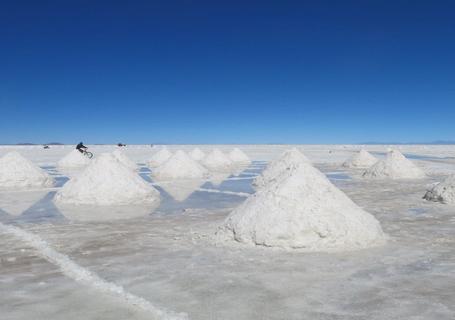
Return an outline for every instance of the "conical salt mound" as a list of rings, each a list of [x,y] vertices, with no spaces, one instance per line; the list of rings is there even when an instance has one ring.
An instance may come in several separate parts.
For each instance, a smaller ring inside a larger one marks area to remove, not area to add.
[[[361,149],[358,153],[354,154],[350,159],[343,163],[343,167],[352,168],[368,168],[372,166],[379,161],[372,155],[367,151],[365,149]]]
[[[158,151],[158,152],[154,154],[148,162],[149,167],[153,167],[152,168],[160,166],[162,164],[168,160],[172,155],[172,153],[165,147],[164,147]]]
[[[192,158],[197,161],[200,161],[205,158],[206,154],[200,149],[198,148],[196,148],[192,150],[190,154],[191,158]]]
[[[440,202],[446,204],[455,205],[455,175],[451,175],[442,182],[434,186],[429,190],[428,190],[424,196],[425,200]]]
[[[127,167],[134,171],[138,169],[138,166],[119,149],[116,149],[113,153],[113,154],[117,159],[118,161]]]
[[[418,167],[409,160],[405,158],[401,152],[397,150],[391,150],[387,155],[386,159],[378,162],[370,168],[366,170],[363,174],[363,178],[380,179],[420,179],[425,177],[425,173]]]
[[[64,157],[57,163],[58,167],[65,168],[77,168],[87,166],[91,161],[88,157],[84,156],[81,152],[75,149],[74,148],[71,152]]]
[[[54,185],[54,181],[52,177],[43,170],[21,155],[17,152],[13,151],[0,158],[0,188],[20,188],[43,187],[50,187]]]
[[[221,151],[219,149],[215,148],[203,159],[203,164],[209,169],[215,171],[228,171],[232,168],[231,167],[233,164],[232,160],[226,155]]]
[[[249,157],[241,150],[238,148],[234,148],[229,154],[229,158],[236,164],[241,164],[246,165],[251,163],[251,161]]]
[[[302,163],[306,163],[311,164],[307,157],[296,148],[291,148],[293,149],[286,150],[278,159],[273,161],[267,167],[253,182],[253,186],[258,189],[272,182],[280,175],[284,172],[289,170],[294,167]]]
[[[179,150],[164,163],[160,166],[153,170],[153,175],[157,180],[176,179],[196,179],[203,178],[208,176],[208,170],[193,159],[189,155],[183,151]]]
[[[320,172],[309,164],[302,163],[283,173],[274,181],[250,197],[241,205],[230,214],[217,234],[222,239],[233,239],[242,243],[289,249],[301,249],[307,251],[339,251],[360,249],[385,243],[385,237],[378,221],[370,214],[359,207],[342,192],[338,189]]]
[[[56,203],[66,204],[87,205],[116,205],[139,204],[149,204],[159,201],[159,192],[146,182],[139,176],[119,162],[114,155],[105,153],[96,158],[80,175],[75,177],[65,184],[57,193],[54,199]]]

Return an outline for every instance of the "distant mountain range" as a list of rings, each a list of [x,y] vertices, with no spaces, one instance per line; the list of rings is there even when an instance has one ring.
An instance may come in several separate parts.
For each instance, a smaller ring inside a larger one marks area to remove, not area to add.
[[[455,141],[447,140],[436,140],[438,141],[428,142],[408,142],[402,143],[404,142],[365,142],[359,144],[374,145],[455,145]]]
[[[32,143],[24,142],[24,143],[8,144],[4,144],[7,145],[20,145],[24,146],[31,145],[64,145],[63,143],[55,142],[46,143],[42,144]]]

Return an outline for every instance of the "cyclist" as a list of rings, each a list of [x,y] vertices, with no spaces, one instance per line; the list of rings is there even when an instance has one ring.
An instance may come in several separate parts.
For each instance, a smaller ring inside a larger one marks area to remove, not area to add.
[[[84,153],[88,148],[85,146],[84,146],[83,142],[80,142],[76,147],[76,148],[79,152]]]

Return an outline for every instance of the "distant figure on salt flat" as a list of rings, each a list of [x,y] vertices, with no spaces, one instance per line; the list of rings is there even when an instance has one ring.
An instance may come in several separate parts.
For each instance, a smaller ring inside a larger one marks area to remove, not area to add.
[[[77,144],[76,148],[79,152],[84,153],[88,148],[82,143],[84,142],[79,142],[81,143]]]

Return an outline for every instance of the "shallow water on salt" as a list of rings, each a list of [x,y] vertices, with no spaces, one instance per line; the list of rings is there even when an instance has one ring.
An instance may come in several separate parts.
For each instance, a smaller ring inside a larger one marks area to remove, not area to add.
[[[286,319],[340,319],[344,320],[363,319],[383,320],[396,319],[448,320],[455,318],[455,273],[455,208],[421,199],[428,183],[434,182],[435,178],[407,182],[385,181],[363,181],[329,166],[323,170],[331,180],[363,208],[376,216],[391,239],[385,247],[356,252],[336,254],[285,252],[266,249],[215,245],[212,236],[229,212],[244,200],[245,196],[222,192],[252,193],[251,181],[264,167],[265,162],[257,162],[239,175],[204,183],[196,188],[191,182],[186,186],[156,185],[162,194],[161,206],[140,216],[125,208],[126,220],[80,221],[69,220],[51,201],[55,190],[45,191],[41,194],[21,192],[4,194],[0,190],[0,209],[10,209],[26,200],[31,205],[14,216],[0,210],[0,221],[16,225],[47,240],[52,247],[87,269],[135,294],[170,310],[187,312],[191,319],[237,319],[241,320]],[[85,319],[150,319],[149,315],[113,297],[98,292],[62,275],[59,269],[39,256],[36,251],[12,236],[0,233],[0,314],[2,319],[60,319],[63,313],[68,320]],[[59,188],[67,181],[67,177],[51,166],[46,166],[46,170],[55,175]],[[142,167],[140,174],[148,178],[149,170]],[[199,187],[210,191],[198,191]]]

